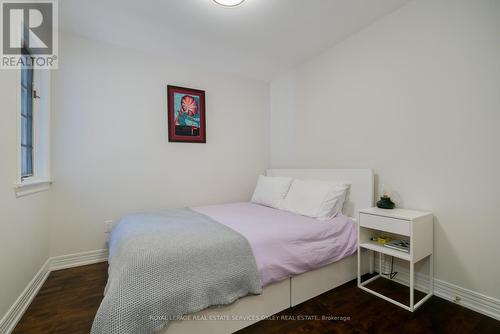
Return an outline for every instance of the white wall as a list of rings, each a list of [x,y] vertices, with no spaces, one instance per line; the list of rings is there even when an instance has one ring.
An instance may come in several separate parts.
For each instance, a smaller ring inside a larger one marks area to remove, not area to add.
[[[53,75],[52,171],[54,182],[51,197],[51,256],[105,248],[104,220],[111,219],[116,220],[121,216],[137,210],[190,206],[250,199],[258,175],[269,165],[269,83],[262,82],[191,67],[160,57],[156,57],[70,35],[62,35],[59,68]],[[166,96],[167,83],[206,90],[207,144],[169,143],[167,135]]]
[[[18,115],[20,111],[17,99],[19,90],[18,71],[12,70],[0,70],[0,154],[1,158],[0,165],[0,300],[0,319],[4,315],[48,258],[49,250],[48,192],[34,194],[26,197],[16,198],[14,190],[14,185],[18,176]]]
[[[414,1],[284,76],[271,83],[271,167],[372,167],[378,175],[379,182],[392,186],[401,207],[431,210],[435,215],[435,272],[437,278],[500,299],[500,268],[497,261],[500,250],[500,156],[499,152],[500,132],[500,0],[420,0]]]

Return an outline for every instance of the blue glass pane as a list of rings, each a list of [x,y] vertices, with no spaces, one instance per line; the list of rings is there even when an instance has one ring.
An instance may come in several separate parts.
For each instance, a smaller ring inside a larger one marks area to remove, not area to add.
[[[21,147],[21,168],[22,176],[24,176],[28,174],[28,170],[27,151],[26,147]]]
[[[28,92],[26,88],[22,87],[21,88],[21,114],[24,115],[28,115]]]
[[[27,86],[28,84],[28,70],[26,68],[22,68],[21,71],[21,83],[23,86]]]
[[[27,141],[26,144],[31,147],[33,147],[33,122],[32,118],[28,118],[27,121],[27,131],[26,137]]]
[[[22,153],[22,165],[21,163],[22,171],[22,175],[23,177],[30,176],[33,174],[33,152],[31,148],[26,147],[22,147],[21,149]]]
[[[25,99],[26,105],[26,114],[28,117],[32,117],[33,103],[32,94],[32,90],[30,89],[29,88],[26,92],[26,101]]]
[[[24,116],[22,116],[21,119],[21,144],[24,145],[28,145],[28,119]]]
[[[33,69],[25,67],[22,67],[21,72],[21,81],[22,85],[27,86],[31,86],[33,81]]]
[[[28,175],[32,175],[33,173],[33,152],[32,148],[27,148],[27,173]]]
[[[32,87],[33,81],[33,71],[32,69],[28,69],[26,70],[27,74],[27,85],[30,89]]]

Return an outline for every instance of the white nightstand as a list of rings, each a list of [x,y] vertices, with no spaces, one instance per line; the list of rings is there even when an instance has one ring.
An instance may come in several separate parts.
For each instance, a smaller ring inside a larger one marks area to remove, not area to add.
[[[433,290],[433,215],[428,212],[424,212],[402,209],[395,209],[391,210],[375,208],[361,209],[359,214],[358,235],[358,287],[373,294],[412,312],[422,305],[426,300],[432,296]],[[410,293],[410,301],[409,306],[396,301],[366,287],[367,284],[381,277],[387,278],[380,274],[361,283],[361,248],[367,249],[379,253],[379,271],[382,272],[382,256],[386,255],[395,257],[409,262],[410,272],[410,279],[409,283]],[[429,258],[429,289],[427,295],[414,305],[414,264],[426,258]],[[369,239],[372,237],[382,235],[389,236],[398,239],[410,241],[410,252],[406,252],[389,248]]]

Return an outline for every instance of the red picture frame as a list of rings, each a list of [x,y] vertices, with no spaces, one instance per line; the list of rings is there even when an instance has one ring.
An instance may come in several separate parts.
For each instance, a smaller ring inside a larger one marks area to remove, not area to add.
[[[204,143],[206,143],[206,128],[205,105],[205,91],[196,89],[167,85],[168,131],[169,142]]]

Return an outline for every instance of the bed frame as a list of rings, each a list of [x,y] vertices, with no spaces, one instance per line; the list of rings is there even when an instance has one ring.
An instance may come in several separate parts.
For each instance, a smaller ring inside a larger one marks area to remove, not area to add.
[[[212,334],[231,333],[250,325],[274,314],[303,302],[341,285],[357,277],[357,258],[356,254],[321,268],[292,277],[264,287],[262,295],[245,297],[228,306],[210,308],[185,317],[185,320],[173,321],[161,334],[180,334],[203,333]],[[351,217],[358,217],[358,210],[373,206],[374,188],[373,172],[368,169],[272,169],[267,171],[267,176],[286,176],[300,179],[323,180],[331,180],[350,184],[350,193],[344,206],[343,213]],[[371,270],[368,265],[364,265],[362,269],[363,274]]]

